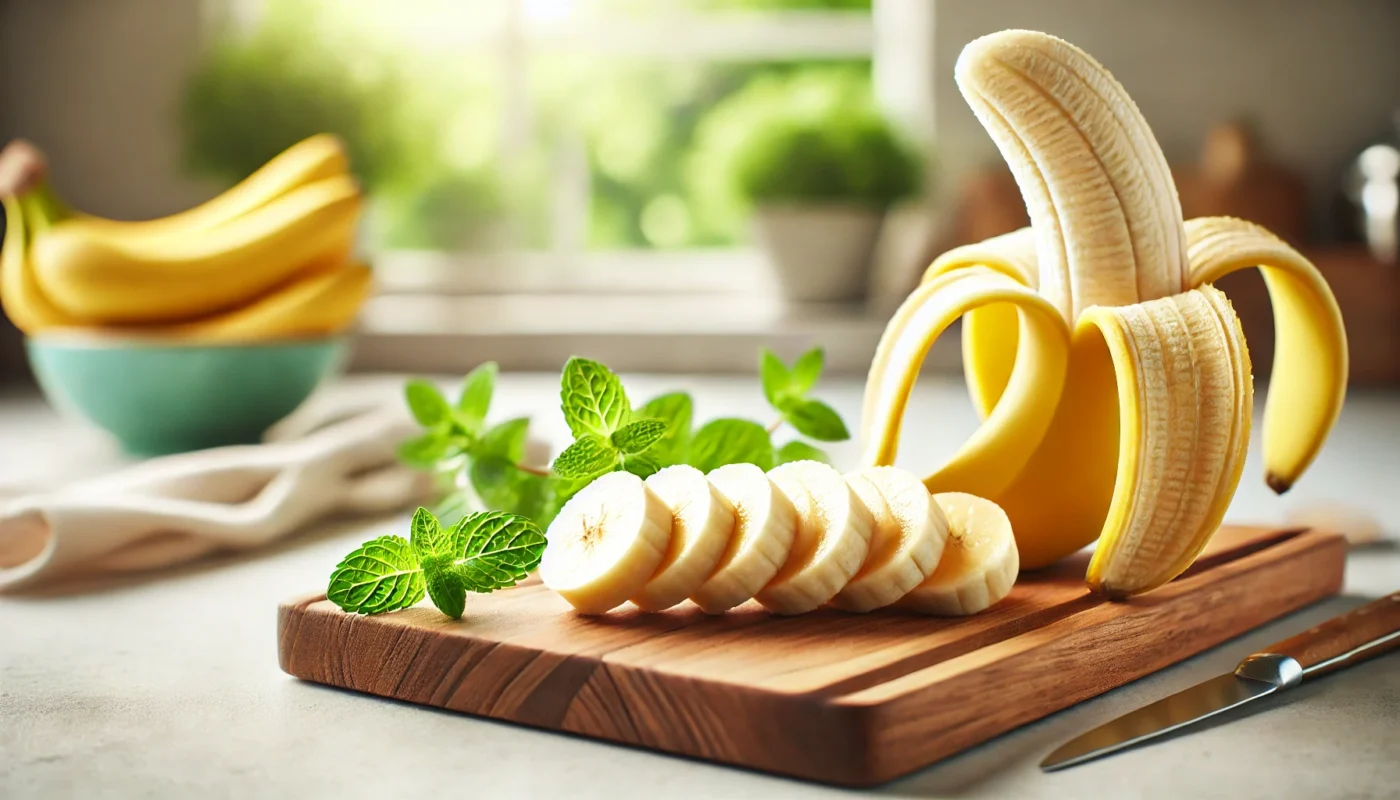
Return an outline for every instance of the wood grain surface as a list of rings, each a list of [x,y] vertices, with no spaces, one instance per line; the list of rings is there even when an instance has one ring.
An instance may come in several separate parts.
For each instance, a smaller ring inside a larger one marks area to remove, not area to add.
[[[1123,602],[1106,602],[1086,592],[1082,558],[1022,576],[1010,597],[982,614],[952,621],[887,610],[861,616],[827,609],[800,617],[776,617],[751,604],[719,617],[707,616],[689,604],[655,615],[628,609],[593,618],[572,614],[563,600],[535,581],[488,596],[470,596],[465,618],[456,622],[425,606],[372,618],[347,614],[317,594],[286,603],[279,608],[279,656],[282,670],[300,678],[396,699],[850,787],[879,784],[1198,653],[1340,590],[1346,547],[1342,536],[1314,531],[1226,527],[1187,574],[1152,593]]]
[[[1321,675],[1382,654],[1400,648],[1400,590],[1268,647],[1264,651],[1293,657],[1303,669],[1305,678]]]

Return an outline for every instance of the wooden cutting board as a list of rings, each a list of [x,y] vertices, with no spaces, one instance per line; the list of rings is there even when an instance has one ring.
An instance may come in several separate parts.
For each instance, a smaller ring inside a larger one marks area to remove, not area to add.
[[[750,604],[721,617],[708,617],[689,604],[661,614],[620,611],[595,619],[574,615],[560,598],[538,583],[468,599],[467,616],[456,622],[425,606],[371,618],[345,613],[318,594],[283,604],[279,610],[279,657],[282,670],[300,678],[406,701],[835,784],[865,786],[886,781],[1179,661],[1340,590],[1346,550],[1342,536],[1316,531],[1226,527],[1189,572],[1161,589],[1126,602],[1106,602],[1086,593],[1083,560],[1022,577],[1009,598],[983,614],[954,621],[890,611],[861,615],[825,610],[799,617],[775,617]]]

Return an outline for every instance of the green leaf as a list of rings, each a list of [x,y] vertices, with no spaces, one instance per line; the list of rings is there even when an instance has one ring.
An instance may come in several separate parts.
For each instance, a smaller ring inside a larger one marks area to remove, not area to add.
[[[545,536],[535,524],[523,516],[494,511],[470,515],[462,520],[452,531],[458,554],[454,560],[454,572],[461,577],[468,591],[487,592],[515,585],[537,567],[542,556],[546,542]]]
[[[419,507],[413,515],[410,525],[410,542],[420,562],[431,556],[449,554],[452,549],[452,539],[442,528],[438,519],[427,508]]]
[[[659,419],[666,423],[667,429],[661,439],[648,450],[648,454],[663,466],[684,463],[690,440],[693,411],[693,402],[689,394],[682,392],[673,392],[653,398],[635,412],[638,417]]]
[[[773,352],[766,348],[760,348],[760,373],[762,388],[765,396],[770,404],[777,407],[785,393],[789,392],[792,381],[792,376],[787,368],[783,363]]]
[[[377,614],[409,607],[422,600],[426,591],[423,572],[410,542],[398,536],[383,536],[364,544],[348,555],[337,565],[330,578],[327,597],[346,611],[368,615]]]
[[[721,418],[711,421],[699,429],[692,441],[688,461],[691,465],[705,472],[731,463],[752,463],[766,470],[772,468],[774,455],[770,436],[766,430],[756,422],[733,418]]]
[[[566,363],[561,379],[561,406],[565,419],[576,439],[590,433],[606,438],[628,422],[631,412],[630,406],[620,381],[614,373],[602,364],[590,360],[574,357]]]
[[[801,356],[794,362],[791,374],[792,378],[790,387],[793,394],[803,396],[810,392],[817,382],[822,372],[824,365],[824,350],[819,347],[808,351]]]
[[[453,556],[449,554],[430,558],[424,562],[424,572],[426,591],[433,604],[444,614],[454,619],[460,619],[464,612],[467,587],[466,582],[455,565]]]
[[[401,443],[398,448],[398,456],[401,461],[415,467],[426,469],[431,468],[448,455],[454,444],[453,438],[441,430],[435,429]]]
[[[491,401],[499,366],[494,362],[485,362],[470,372],[464,380],[462,390],[457,407],[459,412],[456,417],[467,431],[475,436],[481,434]]]
[[[496,456],[518,464],[524,457],[530,419],[526,417],[519,417],[503,422],[487,430],[478,443],[474,451],[479,456]]]
[[[775,455],[775,466],[795,461],[808,460],[830,463],[828,455],[822,450],[805,442],[798,440],[793,440],[782,446]]]
[[[662,466],[648,453],[630,454],[623,456],[623,469],[644,479],[660,470]]]
[[[841,441],[849,439],[849,433],[844,423],[836,411],[821,401],[813,399],[798,399],[788,402],[782,409],[783,418],[803,435],[822,441]]]
[[[434,385],[424,380],[414,379],[405,384],[405,397],[410,411],[417,422],[424,427],[433,427],[448,419],[450,415],[450,407],[446,399]]]
[[[611,438],[613,445],[624,454],[638,454],[647,450],[659,441],[665,435],[668,424],[658,419],[642,419],[624,426],[614,433]]]
[[[584,435],[564,450],[554,461],[552,467],[553,471],[562,477],[569,478],[590,478],[612,469],[617,463],[618,452],[609,441],[594,435]]]
[[[518,511],[519,491],[516,482],[516,476],[522,473],[513,462],[500,456],[489,455],[473,459],[468,471],[469,479],[478,496],[488,509],[495,510]]]
[[[440,526],[447,528],[454,526],[461,518],[470,513],[482,510],[476,506],[470,492],[458,490],[448,492],[432,512],[438,518]]]

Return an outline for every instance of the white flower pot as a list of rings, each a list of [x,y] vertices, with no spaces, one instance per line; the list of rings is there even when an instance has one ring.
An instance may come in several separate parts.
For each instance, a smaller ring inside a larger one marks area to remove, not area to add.
[[[856,206],[772,206],[758,208],[753,219],[755,240],[766,251],[785,299],[804,302],[849,302],[861,299],[867,291],[871,256],[880,232],[883,215],[880,211]]]

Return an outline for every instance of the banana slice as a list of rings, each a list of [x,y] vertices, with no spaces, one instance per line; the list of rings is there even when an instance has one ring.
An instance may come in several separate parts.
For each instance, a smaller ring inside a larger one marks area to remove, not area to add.
[[[756,597],[770,611],[781,614],[798,614],[813,610],[830,601],[860,569],[868,553],[873,523],[871,514],[839,472],[827,465],[816,461],[798,461],[781,465],[769,473],[769,478],[794,506],[797,523],[792,552],[780,570]]]
[[[910,472],[892,467],[870,467],[846,474],[845,479],[872,515],[873,526],[870,550],[863,566],[832,601],[832,605],[847,611],[865,612],[892,604],[925,581],[938,566],[948,532],[948,521],[922,482]]]
[[[689,465],[675,465],[660,470],[645,480],[645,485],[661,499],[672,515],[670,543],[660,565],[641,591],[631,598],[633,603],[646,611],[660,611],[679,603],[698,590],[715,569],[735,530],[735,511],[730,502],[712,486],[701,471]]]
[[[759,467],[752,464],[731,464],[712,470],[707,479],[733,508],[735,522],[732,536],[713,573],[690,598],[707,613],[720,614],[753,598],[769,582],[788,559],[794,541],[797,522],[793,505]]]
[[[1003,510],[990,500],[963,493],[940,493],[932,497],[948,521],[948,538],[937,567],[929,578],[905,596],[898,605],[921,612],[942,616],[963,616],[977,613],[1000,601],[1010,593],[1019,569],[1019,557],[1009,519]]]
[[[540,574],[543,582],[583,614],[599,614],[609,611],[639,592],[653,575],[666,555],[671,537],[672,512],[640,478],[628,472],[612,472],[598,478],[566,502],[546,533],[547,545],[541,561]]]

